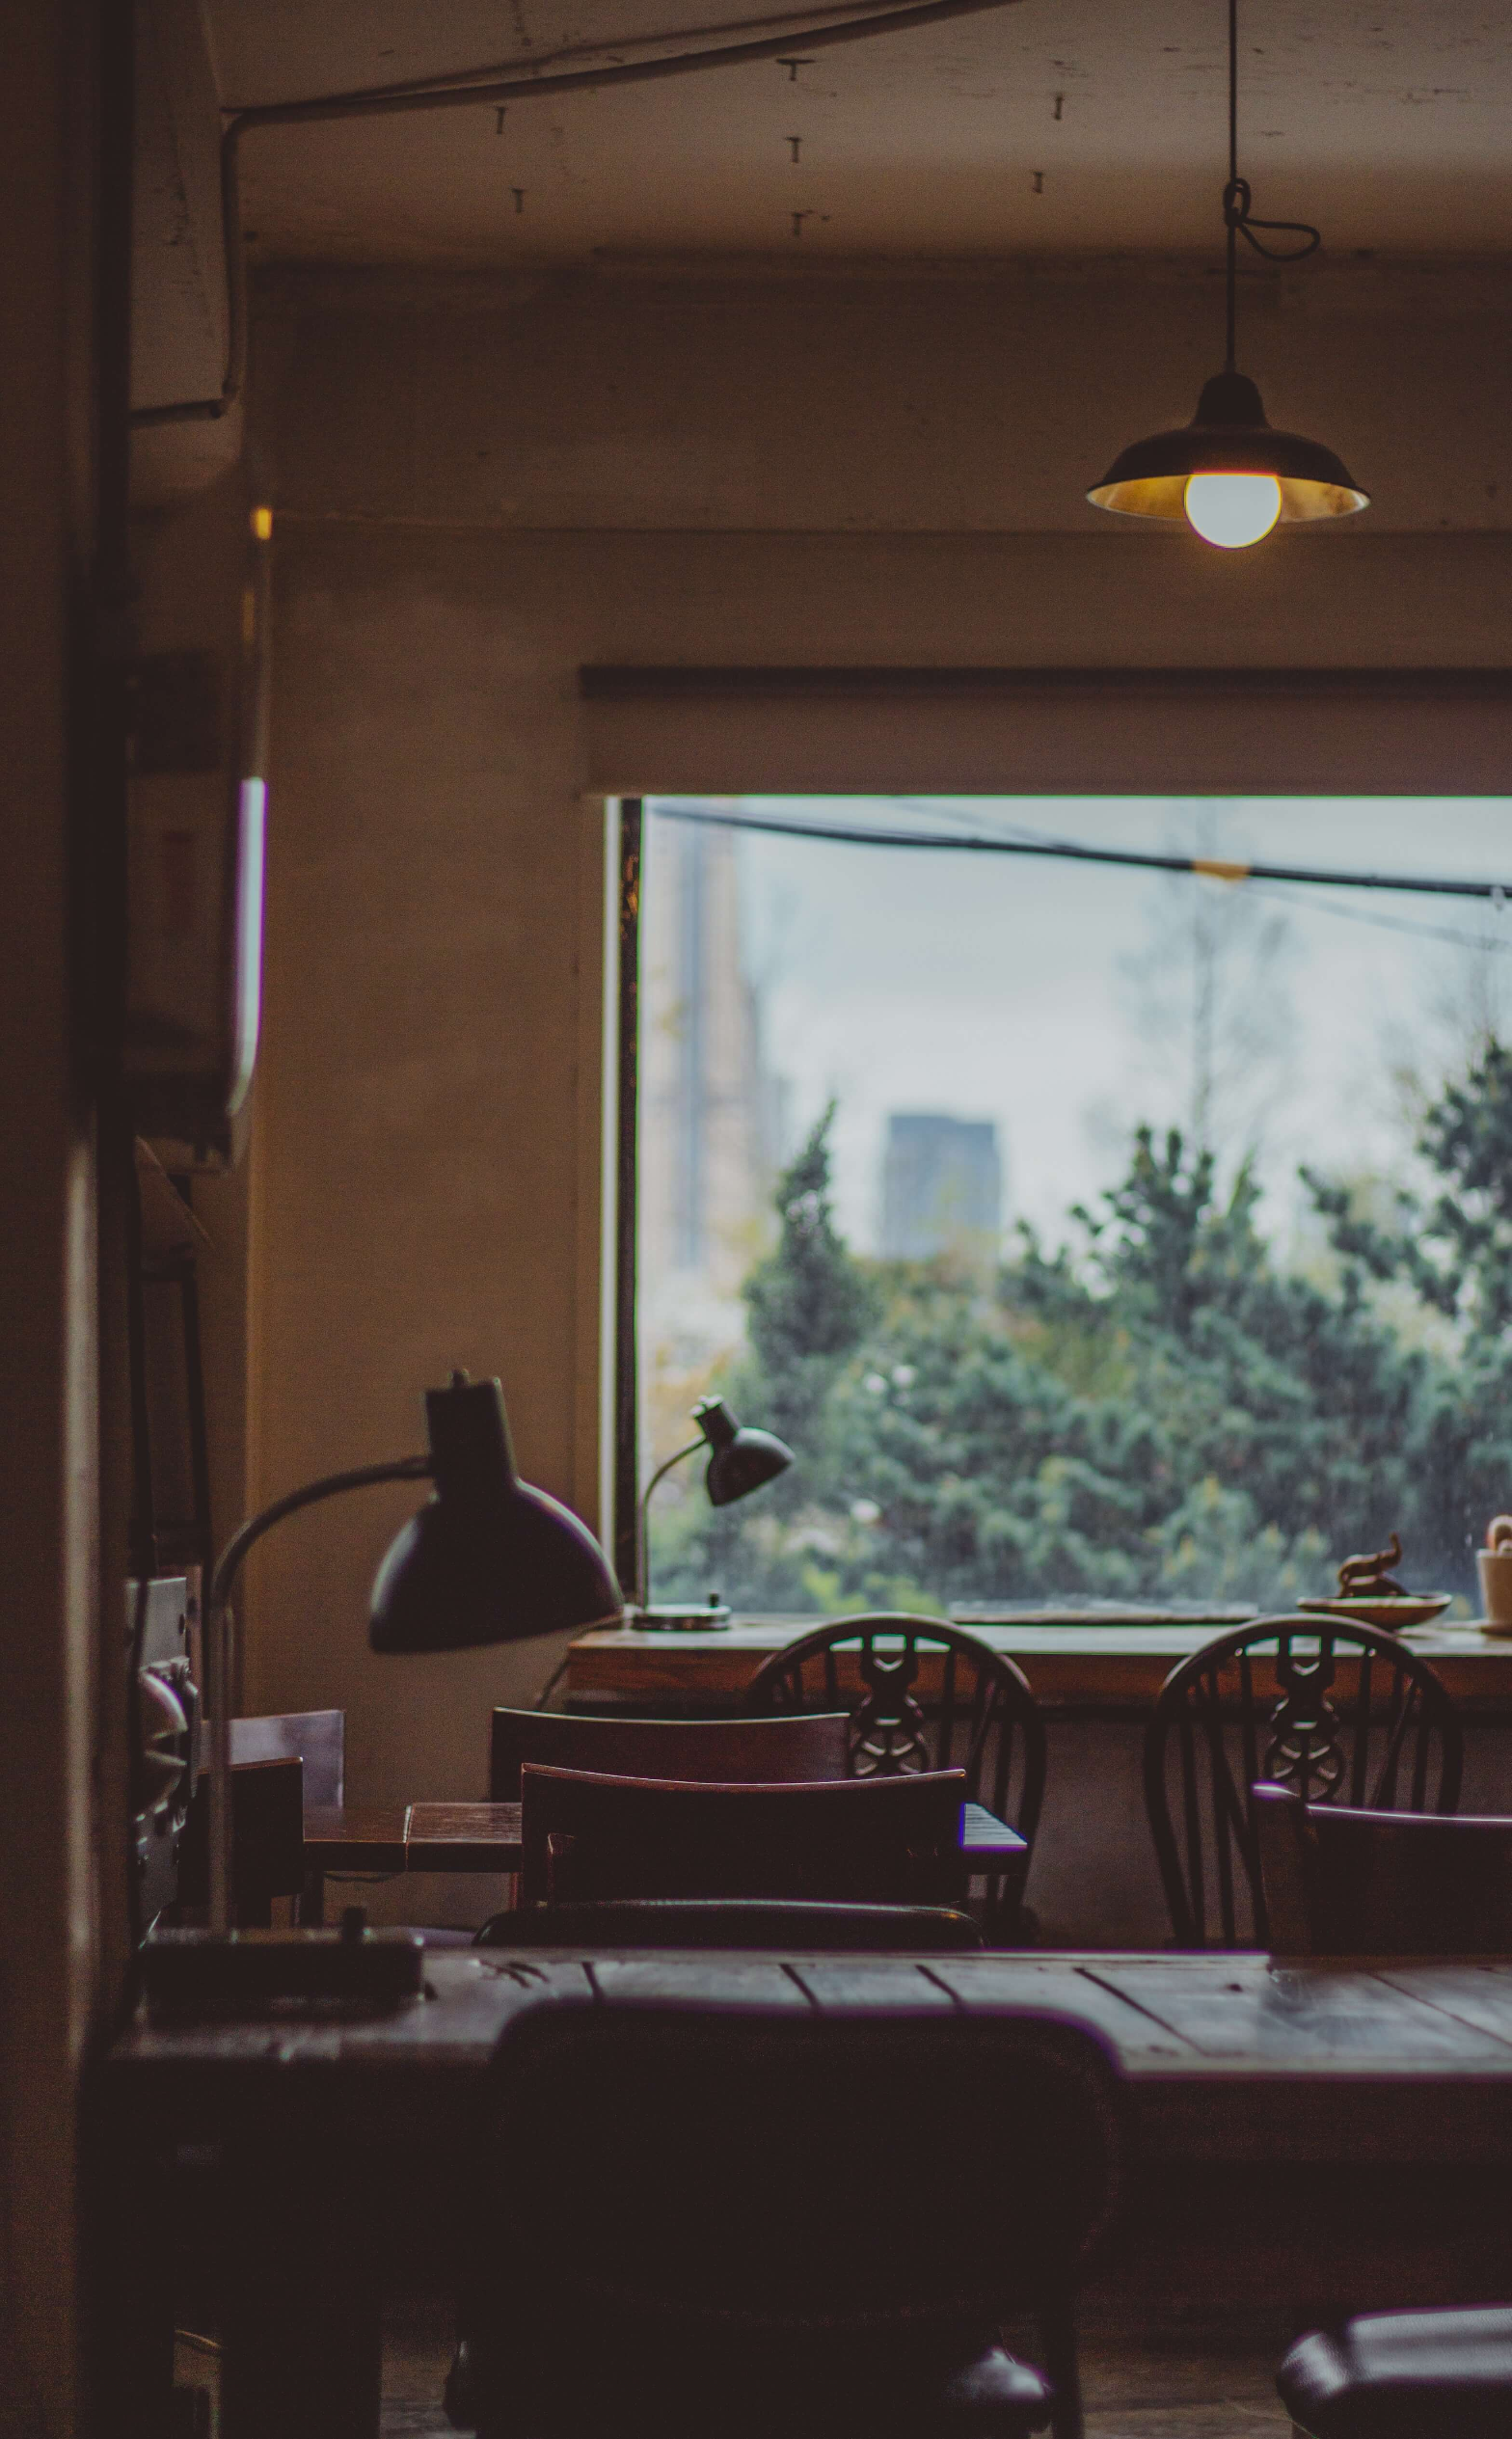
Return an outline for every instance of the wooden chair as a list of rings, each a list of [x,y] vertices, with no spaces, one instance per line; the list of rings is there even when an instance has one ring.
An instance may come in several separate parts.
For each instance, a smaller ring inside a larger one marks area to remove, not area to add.
[[[1279,2370],[1277,2385],[1296,2431],[1311,2439],[1504,2439],[1512,2425],[1512,2309],[1494,2306],[1361,2316],[1338,2329],[1311,2333],[1297,2341]]]
[[[1308,1805],[1287,1790],[1262,1783],[1253,1790],[1258,1854],[1272,1952],[1327,1955],[1512,1955],[1512,1818],[1441,1818]]]
[[[1458,1802],[1464,1744],[1455,1706],[1430,1667],[1395,1637],[1366,1625],[1286,1614],[1258,1619],[1215,1637],[1173,1670],[1160,1691],[1145,1740],[1145,1801],[1177,1947],[1268,1946],[1270,1936],[1258,1859],[1253,1789],[1262,1780],[1285,1786],[1306,1801],[1378,1810],[1452,1814]]]
[[[844,1712],[778,1719],[670,1720],[625,1719],[496,1708],[493,1713],[489,1793],[491,1802],[520,1801],[522,1767],[527,1764],[634,1777],[730,1784],[839,1779],[848,1775],[847,1720]]]
[[[344,1712],[337,1709],[293,1714],[254,1716],[230,1721],[231,1760],[233,1768],[256,1762],[296,1757],[302,1761],[304,1799],[307,1805],[340,1807],[344,1801]]]
[[[527,1763],[522,1778],[522,1889],[524,1906],[652,1897],[790,1899],[820,1902],[949,1904],[963,1892],[960,1822],[965,1781],[960,1771],[887,1780],[727,1785],[691,1784],[544,1769]]]
[[[969,1914],[946,1907],[783,1901],[744,1898],[716,1900],[657,1898],[554,1904],[504,1911],[490,1918],[474,1937],[476,1946],[534,1946],[586,1949],[741,1949],[904,1954],[982,1949],[982,1928]]]
[[[303,1802],[307,1807],[340,1807],[344,1802],[344,1714],[339,1708],[295,1714],[248,1716],[230,1721],[232,1771],[254,1764],[297,1757],[303,1764]],[[324,1917],[324,1874],[307,1870],[294,1890],[300,1923],[319,1925]],[[276,1894],[289,1893],[281,1887]]]
[[[271,1922],[273,1899],[300,1896],[304,1883],[303,1767],[300,1757],[236,1759],[233,1740],[231,1792],[232,1848],[231,1904],[238,1928],[267,1927]],[[178,1908],[200,1909],[208,1904],[208,1780],[202,1775],[190,1806],[178,1855]]]
[[[959,1768],[964,1772],[967,1801],[982,1804],[1025,1838],[1025,1854],[1012,1869],[996,1876],[987,1918],[999,1937],[1012,1932],[1018,1920],[1043,1796],[1046,1755],[1044,1722],[1027,1680],[1014,1662],[975,1635],[938,1619],[882,1612],[841,1618],[799,1638],[763,1663],[745,1691],[747,1713],[783,1715],[848,1708],[849,1769],[857,1779]]]
[[[542,2439],[583,2439],[608,2429],[695,2439],[832,2439],[839,2432],[901,2439],[1019,2439],[1053,2416],[1057,2439],[1079,2439],[1073,2294],[1112,2210],[1123,2138],[1122,2090],[1095,2035],[1054,2017],[850,2016],[780,2006],[640,2005],[608,2000],[594,2008],[525,2012],[506,2032],[497,2056],[498,2127],[479,2179],[478,2267],[466,2309],[478,2439],[528,2430]],[[996,2325],[1009,2311],[1039,2316],[1047,2377],[1005,2354]]]

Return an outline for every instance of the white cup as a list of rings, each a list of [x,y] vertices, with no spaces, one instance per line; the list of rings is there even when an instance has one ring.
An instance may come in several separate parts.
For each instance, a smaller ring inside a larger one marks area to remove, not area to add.
[[[1485,1626],[1489,1632],[1512,1634],[1512,1547],[1504,1546],[1496,1550],[1479,1549],[1476,1554]]]

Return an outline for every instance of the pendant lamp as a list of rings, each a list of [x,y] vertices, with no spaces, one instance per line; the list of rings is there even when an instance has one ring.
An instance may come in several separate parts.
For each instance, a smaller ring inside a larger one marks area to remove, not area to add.
[[[1336,455],[1320,443],[1270,426],[1256,384],[1236,369],[1235,355],[1237,243],[1241,235],[1256,252],[1274,261],[1299,261],[1318,249],[1321,232],[1308,225],[1256,220],[1252,215],[1250,184],[1237,172],[1237,0],[1228,0],[1228,177],[1222,201],[1227,238],[1227,352],[1224,371],[1205,382],[1192,422],[1138,441],[1122,451],[1100,482],[1086,494],[1091,503],[1117,513],[1176,524],[1185,520],[1204,539],[1220,548],[1243,548],[1258,541],[1277,524],[1322,523],[1363,510],[1369,501]],[[1294,234],[1304,242],[1283,250],[1267,245],[1256,232],[1259,230]]]

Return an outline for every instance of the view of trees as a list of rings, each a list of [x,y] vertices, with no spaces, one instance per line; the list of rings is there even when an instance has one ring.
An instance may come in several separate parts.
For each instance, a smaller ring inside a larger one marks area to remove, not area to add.
[[[779,1180],[777,1243],[744,1282],[748,1346],[716,1383],[742,1417],[778,1431],[798,1452],[793,1471],[745,1504],[716,1514],[690,1476],[685,1496],[659,1505],[654,1526],[658,1597],[722,1591],[743,1608],[812,1612],[857,1604],[940,1611],[953,1602],[1092,1598],[1288,1605],[1300,1594],[1332,1590],[1337,1558],[1401,1531],[1410,1585],[1474,1595],[1473,1549],[1491,1513],[1512,1506],[1512,1052],[1493,1037],[1423,1111],[1416,1149],[1426,1191],[1382,1193],[1303,1171],[1324,1241],[1308,1266],[1287,1266],[1262,1230],[1261,1193],[1247,1166],[1221,1191],[1214,1152],[1175,1132],[1135,1131],[1122,1176],[1090,1207],[1068,1212],[1066,1242],[1049,1251],[1026,1229],[988,1287],[940,1262],[889,1263],[854,1257],[837,1233],[830,1203],[829,1110]]]

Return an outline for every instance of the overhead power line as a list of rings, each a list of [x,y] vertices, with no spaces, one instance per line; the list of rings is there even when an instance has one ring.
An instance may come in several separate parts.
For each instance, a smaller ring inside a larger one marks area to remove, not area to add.
[[[1482,901],[1499,908],[1512,891],[1512,881],[1437,875],[1356,872],[1101,846],[1042,837],[899,829],[702,807],[657,800],[654,808],[661,817],[697,825],[839,843],[909,850],[1033,857],[1196,876],[1231,883],[1248,881],[1446,896]]]
[[[1452,929],[1443,925],[1419,922],[1375,908],[1346,905],[1336,899],[1319,897],[1310,900],[1282,887],[1267,888],[1259,883],[1261,892],[1275,903],[1416,937],[1428,939],[1479,953],[1504,953],[1512,948],[1512,935],[1498,936],[1493,931],[1474,933]]]

